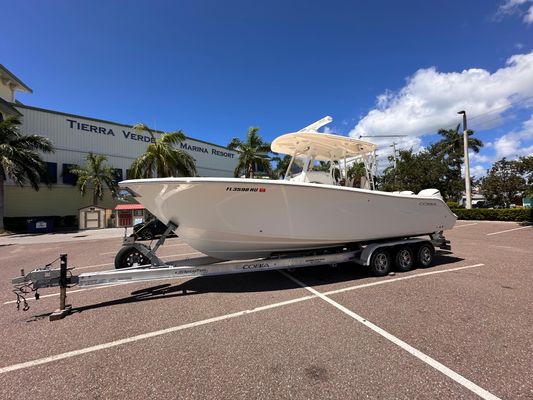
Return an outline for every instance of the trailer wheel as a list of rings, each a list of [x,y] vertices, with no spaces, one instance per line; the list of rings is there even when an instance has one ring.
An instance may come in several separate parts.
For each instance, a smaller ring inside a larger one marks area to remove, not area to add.
[[[378,276],[385,276],[390,272],[391,268],[391,259],[389,253],[384,249],[377,249],[373,254],[370,261],[370,269],[373,275]]]
[[[406,272],[412,269],[415,261],[413,251],[409,246],[402,246],[397,249],[395,256],[395,266],[398,271],[402,272]]]
[[[115,268],[119,269],[131,267],[135,265],[143,265],[150,264],[149,259],[144,256],[136,247],[132,246],[123,246],[117,254],[115,258]]]
[[[428,243],[423,243],[418,249],[417,256],[417,260],[419,265],[424,268],[428,267],[432,264],[433,260],[434,253],[434,249],[432,245]]]

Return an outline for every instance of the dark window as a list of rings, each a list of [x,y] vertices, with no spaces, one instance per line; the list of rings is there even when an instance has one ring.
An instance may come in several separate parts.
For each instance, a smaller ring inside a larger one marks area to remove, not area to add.
[[[114,169],[113,171],[115,176],[115,180],[117,183],[123,180],[123,170],[121,169]]]
[[[70,170],[71,168],[75,167],[75,164],[63,164],[62,172],[63,182],[65,184],[72,185],[76,185],[77,179],[77,175],[71,173]]]
[[[126,179],[130,179],[131,169],[126,169]]]
[[[0,113],[0,121],[1,123],[4,119],[3,115],[4,114]]]
[[[46,183],[55,184],[57,183],[57,163],[50,162],[46,162],[46,168],[45,175],[43,179]]]

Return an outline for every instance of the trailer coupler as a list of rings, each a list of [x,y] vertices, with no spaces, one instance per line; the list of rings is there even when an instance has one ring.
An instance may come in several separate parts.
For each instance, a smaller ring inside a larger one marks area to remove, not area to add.
[[[12,279],[12,283],[14,287],[13,291],[17,297],[17,309],[20,310],[21,302],[23,311],[29,310],[29,305],[26,299],[27,295],[33,292],[35,293],[35,299],[38,300],[39,296],[38,290],[42,288],[53,287],[59,286],[60,290],[60,305],[59,309],[53,312],[50,316],[51,321],[63,318],[71,312],[71,306],[66,304],[66,292],[67,288],[78,283],[78,277],[71,274],[72,268],[68,268],[67,263],[67,254],[61,254],[59,258],[60,262],[60,267],[54,269],[50,268],[53,263],[48,264],[44,267],[35,269],[26,275],[23,269],[21,271],[21,276]]]

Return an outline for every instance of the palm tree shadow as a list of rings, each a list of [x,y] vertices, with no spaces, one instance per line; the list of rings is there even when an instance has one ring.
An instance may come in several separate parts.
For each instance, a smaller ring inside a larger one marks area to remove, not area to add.
[[[200,277],[194,278],[177,285],[167,284],[162,284],[131,292],[130,296],[117,299],[79,307],[74,307],[71,313],[77,313],[120,305],[171,298],[209,293],[249,293],[299,289],[301,286],[283,276],[277,271],[263,271],[254,273]],[[368,268],[356,266],[352,263],[345,263],[333,268],[324,266],[300,268],[290,272],[293,276],[311,286],[319,286],[371,278],[380,280],[371,276]],[[456,257],[444,252],[439,252],[435,257],[435,267],[431,267],[425,270],[461,261],[464,259]],[[37,317],[42,317],[50,314],[45,314]]]

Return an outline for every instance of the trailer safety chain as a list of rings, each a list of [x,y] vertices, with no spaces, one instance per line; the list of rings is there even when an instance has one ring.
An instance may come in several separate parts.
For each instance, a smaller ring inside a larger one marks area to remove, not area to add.
[[[35,298],[38,299],[39,295],[36,289],[34,290],[31,282],[29,283],[22,284],[14,288],[13,292],[16,296],[16,303],[17,311],[20,310],[20,303],[23,302],[23,311],[27,311],[30,307],[26,299],[26,295],[34,291],[35,291]]]
[[[22,311],[29,311],[30,307],[27,301],[26,296],[32,292],[35,292],[35,300],[39,300],[40,294],[39,296],[38,288],[35,288],[34,283],[30,281],[16,285],[12,291],[16,296],[16,307],[19,312],[22,302],[23,304]],[[45,265],[44,269],[50,269],[51,266],[59,260],[61,259],[61,256],[51,262],[46,264]],[[72,277],[72,270],[66,270],[70,277]],[[60,278],[54,278],[49,281],[53,281],[57,280],[59,282]]]

